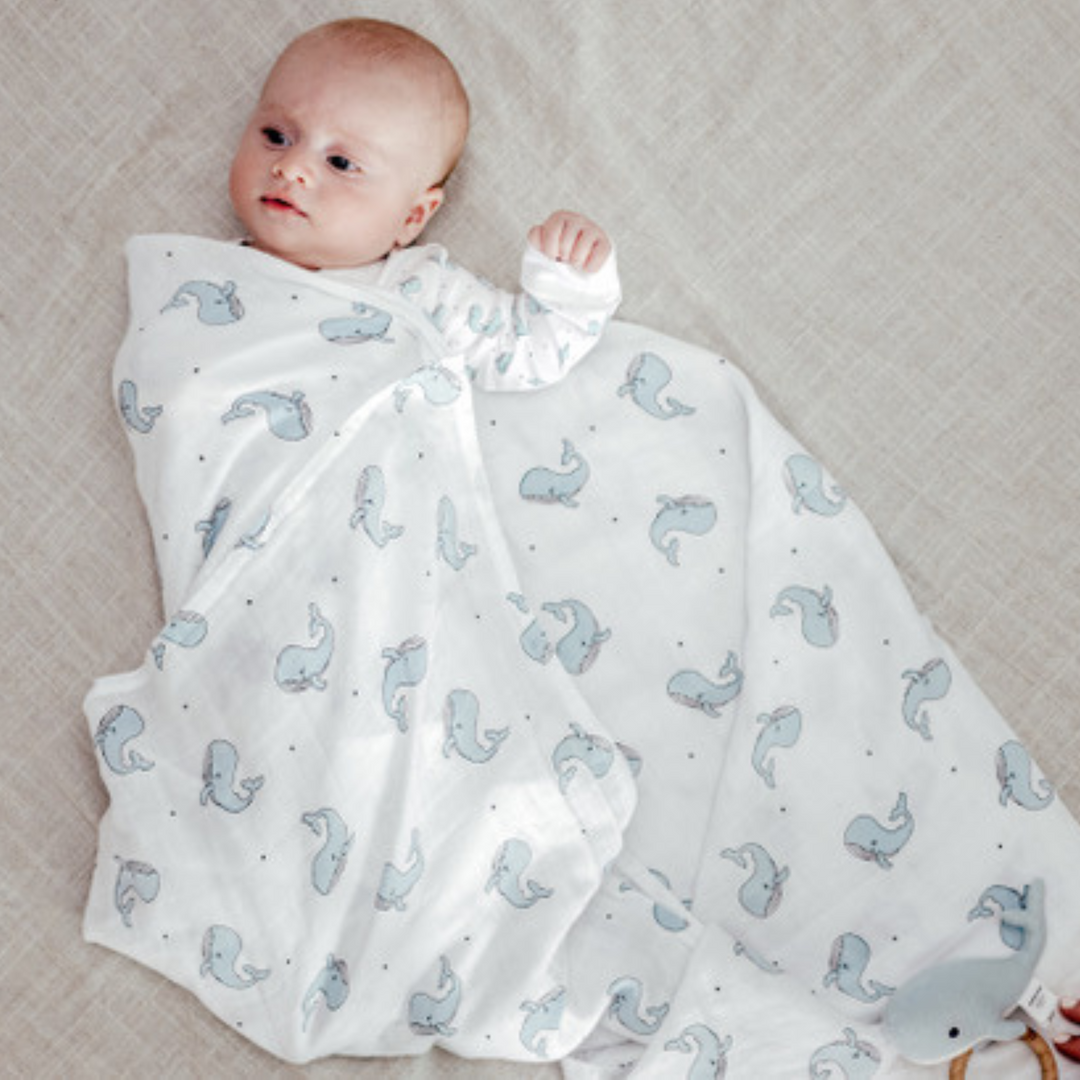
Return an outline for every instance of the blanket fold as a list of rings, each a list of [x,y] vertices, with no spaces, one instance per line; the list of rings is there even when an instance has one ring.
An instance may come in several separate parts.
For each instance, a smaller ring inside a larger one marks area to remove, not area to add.
[[[85,705],[109,797],[85,933],[186,985],[226,1022],[275,1054],[297,1062],[328,1054],[413,1054],[439,1043],[464,1056],[541,1060],[580,1052],[576,1075],[603,1075],[604,1048],[629,1046],[645,1076],[691,1067],[695,1046],[722,1053],[730,1076],[772,1076],[778,1050],[759,1009],[784,1007],[784,1069],[861,1054],[884,1074],[903,1073],[878,1021],[894,988],[942,956],[1009,950],[980,899],[1046,879],[1048,935],[1044,977],[1062,981],[1080,944],[1077,828],[1028,754],[915,607],[871,527],[825,469],[763,407],[741,373],[713,353],[639,326],[611,324],[586,362],[561,383],[530,395],[473,392],[466,369],[400,294],[339,284],[240,247],[188,237],[141,237],[130,243],[132,325],[116,365],[116,387],[159,560],[168,620],[138,671],[97,681]]]

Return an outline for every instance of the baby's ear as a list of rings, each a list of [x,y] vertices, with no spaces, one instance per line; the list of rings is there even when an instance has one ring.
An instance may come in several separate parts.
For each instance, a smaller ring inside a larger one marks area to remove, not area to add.
[[[444,188],[440,186],[435,186],[426,190],[410,210],[399,232],[397,239],[397,247],[405,247],[414,242],[442,204],[445,196]]]

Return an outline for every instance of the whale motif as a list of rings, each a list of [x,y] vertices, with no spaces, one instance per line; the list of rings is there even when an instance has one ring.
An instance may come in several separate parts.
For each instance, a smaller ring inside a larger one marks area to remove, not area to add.
[[[816,460],[804,454],[796,454],[787,458],[785,465],[785,478],[787,486],[793,497],[792,510],[798,515],[804,508],[815,514],[826,516],[835,516],[843,510],[847,501],[845,493],[833,484],[831,493],[827,493],[823,468]]]
[[[441,998],[420,991],[411,995],[408,1008],[409,1026],[414,1033],[422,1035],[440,1035],[447,1037],[454,1035],[457,1029],[451,1025],[460,1005],[463,992],[462,984],[446,957],[441,956],[441,968],[437,989],[443,992]]]
[[[771,961],[758,951],[744,942],[736,940],[733,944],[732,950],[734,955],[743,957],[764,973],[772,975],[780,974],[784,971],[778,961]]]
[[[629,395],[632,401],[649,415],[661,420],[668,420],[682,416],[692,415],[696,410],[671,397],[666,397],[662,405],[659,396],[672,379],[672,368],[659,356],[650,352],[643,352],[632,359],[627,371],[626,380],[617,390],[619,396]]]
[[[653,916],[658,925],[662,928],[671,932],[681,932],[689,926],[689,920],[676,910],[674,911],[659,902],[653,902]],[[671,892],[671,883],[667,876],[657,869],[649,868],[649,872],[663,887],[666,891]],[[620,892],[636,888],[630,882],[623,882],[620,886]],[[692,906],[692,900],[683,900],[682,905],[685,910],[689,911]]]
[[[151,903],[156,899],[160,889],[160,874],[155,868],[144,862],[133,860],[123,860],[117,857],[118,868],[114,891],[114,904],[125,926],[133,927],[132,915],[136,902]]]
[[[477,554],[478,550],[476,545],[459,540],[456,508],[450,498],[444,495],[439,500],[437,511],[437,524],[436,554],[455,571],[460,571],[471,557]]]
[[[206,619],[198,613],[182,610],[175,614],[159,635],[160,641],[151,647],[151,652],[158,669],[162,671],[167,644],[173,644],[183,648],[193,648],[202,643],[208,633],[208,625]]]
[[[798,609],[801,615],[801,628],[804,639],[812,646],[823,648],[835,645],[839,635],[839,616],[832,604],[832,590],[826,585],[820,593],[808,588],[795,585],[781,590],[770,612],[771,617],[791,615]]]
[[[136,384],[130,380],[126,379],[121,381],[118,387],[118,406],[124,421],[130,430],[143,434],[149,434],[153,429],[156,421],[163,411],[163,406],[140,406],[138,399],[138,390]]]
[[[801,736],[802,720],[801,712],[796,708],[784,705],[770,714],[762,714],[757,717],[757,723],[762,725],[751,754],[751,762],[754,769],[762,778],[769,788],[775,788],[775,759],[769,756],[775,750],[793,747]]]
[[[202,962],[199,974],[204,977],[209,974],[218,982],[231,989],[242,990],[247,989],[268,978],[272,972],[268,969],[260,969],[245,963],[238,972],[237,965],[242,949],[242,940],[236,930],[226,925],[211,925],[205,933],[202,944]]]
[[[1037,782],[1041,792],[1036,791],[1034,780],[1034,765],[1028,751],[1017,741],[1009,740],[1000,747],[997,753],[997,777],[1001,787],[1000,802],[1003,807],[1011,800],[1026,810],[1043,810],[1054,800],[1054,785],[1044,778]]]
[[[472,304],[468,313],[468,324],[471,331],[479,336],[493,337],[501,330],[503,323],[502,313],[498,306],[494,307],[490,316],[486,316],[480,305]]]
[[[701,496],[687,495],[675,498],[660,494],[656,500],[663,505],[650,527],[650,539],[657,550],[664,554],[671,565],[679,566],[680,539],[671,533],[685,533],[696,536],[703,535],[712,529],[717,519],[717,509],[711,501]]]
[[[588,606],[575,598],[557,602],[550,602],[542,605],[544,611],[551,613],[558,621],[566,623],[568,615],[573,619],[570,628],[555,646],[555,654],[567,672],[574,675],[581,675],[590,668],[598,657],[601,645],[611,638],[611,629],[600,630],[598,621]]]
[[[144,732],[146,722],[136,710],[126,705],[118,705],[109,710],[100,721],[94,736],[94,741],[101,753],[105,763],[114,774],[125,775],[139,771],[146,771],[154,768],[154,762],[144,757],[128,744]]]
[[[524,875],[533,857],[532,849],[527,842],[518,838],[512,838],[505,841],[498,849],[492,863],[492,873],[485,887],[485,892],[490,892],[494,889],[513,906],[520,909],[526,909],[553,895],[554,890],[540,885],[532,879],[525,880]]]
[[[434,362],[419,368],[398,383],[394,392],[394,406],[397,412],[402,413],[414,390],[419,390],[427,403],[436,406],[447,406],[456,401],[464,388],[459,376],[449,368],[436,362]]]
[[[267,509],[260,520],[248,531],[242,534],[235,544],[235,548],[245,548],[253,551],[258,550],[265,546],[266,538],[272,518],[272,509]]]
[[[322,895],[329,895],[339,880],[345,868],[354,837],[350,834],[347,826],[337,811],[331,808],[323,808],[302,814],[301,821],[318,837],[323,839],[322,845],[311,861],[311,881],[314,888]]]
[[[227,521],[232,508],[232,501],[228,498],[221,498],[216,505],[208,518],[198,521],[195,525],[195,531],[203,534],[202,541],[202,547],[204,559],[208,557]]]
[[[204,783],[200,795],[200,803],[205,806],[210,801],[229,813],[240,813],[250,806],[256,794],[265,783],[262,775],[239,781],[239,785],[246,794],[242,795],[235,790],[239,759],[238,751],[231,742],[224,740],[213,740],[206,749],[202,775]]]
[[[734,861],[741,869],[749,868],[753,871],[739,889],[739,902],[746,911],[759,918],[766,918],[774,914],[783,898],[783,883],[788,879],[790,872],[788,867],[779,868],[767,850],[757,843],[746,843],[737,848],[729,848],[721,851],[721,857]]]
[[[918,732],[925,740],[931,740],[932,736],[929,726],[929,714],[923,707],[926,702],[938,700],[944,697],[950,689],[952,678],[948,664],[943,659],[931,659],[921,669],[905,671],[901,677],[909,681],[902,702],[902,712],[905,723],[913,730]]]
[[[953,959],[924,970],[900,987],[885,1007],[884,1026],[901,1055],[919,1064],[933,1064],[953,1058],[985,1041],[1009,1041],[1020,1038],[1028,1027],[1022,1019],[1006,1019],[1025,993],[1044,948],[1046,939],[1043,882],[1036,878],[1028,887],[1028,908],[1002,912],[1010,924],[1024,932],[1023,945],[1006,957]]]
[[[519,642],[525,654],[535,661],[541,664],[547,664],[555,654],[555,646],[551,642],[545,629],[538,620],[534,619],[525,629],[519,637]]]
[[[188,306],[192,300],[196,303],[198,320],[207,325],[218,326],[230,324],[242,318],[244,313],[243,305],[236,293],[235,282],[227,281],[220,285],[204,280],[191,280],[180,286],[168,303],[161,309],[162,313],[169,310]]]
[[[842,1040],[825,1045],[816,1050],[810,1060],[809,1073],[812,1080],[829,1080],[839,1075],[845,1080],[870,1080],[877,1072],[881,1063],[881,1055],[877,1048],[864,1040],[860,1040],[853,1029],[844,1027]]]
[[[732,1036],[727,1036],[721,1041],[718,1035],[706,1025],[699,1023],[693,1023],[683,1028],[679,1035],[665,1043],[665,1050],[686,1053],[694,1053],[695,1057],[688,1071],[685,1075],[685,1080],[722,1080],[727,1071],[727,1055],[733,1044]]]
[[[236,398],[230,408],[221,417],[222,424],[228,424],[236,420],[253,416],[259,410],[263,410],[269,432],[282,441],[299,441],[308,437],[312,430],[312,414],[303,392],[298,390],[289,395],[268,391],[257,391],[246,393]]]
[[[563,738],[557,745],[552,756],[552,763],[559,780],[560,791],[565,792],[578,770],[578,766],[582,765],[597,778],[605,776],[610,770],[614,757],[614,751],[610,743],[606,739],[587,733],[578,723],[571,723],[572,734]]]
[[[327,685],[324,677],[333,655],[335,640],[334,630],[331,624],[322,614],[315,602],[309,604],[309,636],[314,639],[314,644],[309,646],[294,644],[287,645],[278,655],[275,667],[275,681],[282,690],[293,693],[314,689],[320,691],[325,690]]]
[[[327,956],[326,963],[307,990],[301,1004],[303,1019],[302,1030],[306,1031],[311,1018],[321,1001],[331,1013],[340,1008],[348,997],[350,988],[347,963],[342,959],[337,959],[332,953]]]
[[[561,464],[567,471],[560,472],[541,466],[531,468],[523,475],[519,485],[519,493],[524,500],[544,504],[558,503],[574,509],[580,505],[575,498],[581,491],[589,479],[591,468],[569,439],[563,438]]]
[[[1026,932],[1009,921],[1009,912],[1027,908],[1028,891],[1027,886],[1022,890],[999,884],[995,884],[984,890],[977,903],[968,913],[968,921],[973,921],[978,918],[992,917],[995,913],[992,905],[996,905],[1001,915],[999,926],[1001,939],[1010,949],[1019,949],[1023,943]]]
[[[835,985],[840,992],[862,1003],[872,1003],[895,992],[895,988],[871,979],[865,986],[862,979],[871,959],[870,947],[862,937],[853,933],[844,933],[835,939],[832,947],[828,971],[822,980],[825,987]]]
[[[651,1035],[658,1030],[669,1010],[668,1003],[642,1008],[643,998],[643,988],[641,983],[636,977],[624,976],[612,982],[607,991],[611,998],[607,1012],[608,1016],[616,1020],[629,1031],[641,1035]]]
[[[527,1014],[522,1024],[520,1032],[520,1041],[526,1050],[541,1058],[547,1058],[547,1039],[541,1036],[543,1032],[559,1030],[566,1003],[567,988],[558,986],[546,994],[538,1001],[525,1000],[519,1008]]]
[[[396,721],[399,730],[403,733],[407,731],[409,715],[408,701],[404,693],[405,689],[415,686],[425,677],[427,670],[428,650],[426,641],[422,637],[412,636],[396,647],[383,650],[382,657],[387,660],[382,689],[383,706],[388,716]]]
[[[671,677],[667,685],[667,694],[673,701],[691,708],[699,709],[712,717],[719,717],[721,708],[733,700],[741,691],[745,675],[739,666],[737,654],[730,651],[718,673],[718,681],[711,680],[699,672],[691,669],[681,670]]]
[[[382,911],[390,910],[405,911],[407,907],[405,901],[422,876],[425,868],[425,861],[421,849],[419,832],[414,829],[411,835],[411,844],[407,858],[410,862],[402,871],[389,862],[385,863],[376,894],[375,903],[376,908]]]
[[[354,498],[356,509],[351,516],[349,523],[351,528],[361,527],[370,540],[378,547],[382,548],[389,542],[401,536],[404,531],[404,527],[383,522],[383,514],[386,498],[386,483],[382,469],[377,465],[369,465],[362,470],[358,480]]]
[[[353,303],[353,314],[349,316],[331,318],[323,320],[319,323],[319,332],[326,340],[339,345],[365,344],[370,341],[377,341],[383,343],[392,343],[394,339],[387,337],[392,321],[391,315],[385,311],[361,302]]]
[[[844,834],[844,843],[847,850],[858,859],[875,862],[883,869],[892,869],[892,860],[910,840],[915,828],[914,818],[908,807],[906,793],[901,792],[889,816],[889,821],[898,823],[894,828],[887,828],[870,815],[860,815],[849,824]]]
[[[443,707],[443,718],[446,736],[443,746],[443,755],[448,758],[453,750],[465,760],[475,764],[481,764],[490,761],[510,732],[510,728],[486,729],[484,733],[485,743],[480,742],[478,727],[479,717],[479,701],[470,690],[458,688],[451,691],[447,697]]]

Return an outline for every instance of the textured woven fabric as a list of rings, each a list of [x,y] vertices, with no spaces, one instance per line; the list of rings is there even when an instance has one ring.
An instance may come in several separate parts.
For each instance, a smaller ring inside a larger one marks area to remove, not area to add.
[[[175,986],[81,941],[78,928],[104,799],[79,705],[94,674],[134,666],[162,621],[151,554],[109,388],[109,370],[125,324],[122,245],[128,234],[161,230],[234,236],[224,185],[231,149],[271,58],[294,33],[334,15],[360,12],[400,20],[430,35],[455,60],[472,95],[475,122],[469,150],[429,236],[502,285],[512,284],[524,230],[563,204],[599,218],[618,242],[625,294],[621,315],[725,352],[747,372],[766,401],[860,503],[896,560],[919,603],[1030,747],[1066,802],[1080,811],[1080,736],[1074,708],[1080,673],[1080,433],[1080,381],[1073,344],[1080,330],[1080,67],[1080,12],[1071,0],[876,3],[554,1],[529,7],[497,0],[377,0],[362,4],[239,0],[230,3],[96,0],[28,6],[4,0],[0,43],[4,274],[0,275],[1,450],[0,607],[6,617],[3,723],[10,751],[0,760],[0,1072],[33,1077],[300,1075],[246,1045]],[[320,1064],[310,1076],[547,1078],[555,1069],[466,1064],[441,1054],[413,1062]]]

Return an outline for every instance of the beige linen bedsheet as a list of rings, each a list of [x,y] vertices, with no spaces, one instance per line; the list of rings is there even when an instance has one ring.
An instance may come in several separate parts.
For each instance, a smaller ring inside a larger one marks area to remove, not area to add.
[[[626,294],[621,316],[718,349],[741,366],[786,425],[823,460],[872,519],[920,604],[1028,744],[1065,801],[1080,812],[1080,363],[1080,6],[1073,0],[542,0],[375,0],[359,3],[282,0],[47,0],[35,5],[0,0],[0,266],[0,446],[0,609],[3,613],[0,802],[0,1076],[51,1077],[554,1077],[554,1066],[467,1063],[438,1052],[413,1062],[324,1062],[300,1070],[269,1059],[156,974],[80,940],[80,920],[105,796],[79,704],[94,676],[135,666],[161,621],[153,562],[108,378],[125,323],[123,240],[136,231],[235,235],[224,188],[230,152],[272,55],[297,31],[336,15],[370,14],[411,24],[441,44],[458,65],[474,99],[471,146],[431,233],[468,266],[512,285],[526,228],[558,206],[574,207],[603,221],[618,244]]]

